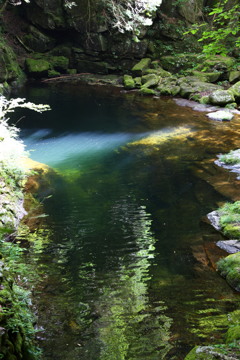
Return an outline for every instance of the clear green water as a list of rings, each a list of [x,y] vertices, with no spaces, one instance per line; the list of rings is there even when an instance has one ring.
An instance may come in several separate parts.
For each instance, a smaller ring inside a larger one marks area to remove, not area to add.
[[[43,350],[43,360],[139,360],[182,359],[195,344],[222,343],[226,329],[227,314],[238,307],[239,298],[218,275],[211,265],[211,254],[222,255],[212,244],[221,237],[201,221],[202,217],[227,198],[211,186],[197,171],[203,169],[203,174],[217,174],[218,170],[211,161],[205,169],[206,162],[220,152],[235,146],[237,141],[238,121],[231,124],[209,122],[202,113],[178,106],[170,99],[157,99],[138,97],[135,93],[125,94],[113,89],[62,85],[61,87],[28,87],[19,94],[31,101],[51,104],[52,111],[43,115],[28,113],[18,113],[27,117],[21,121],[22,136],[33,159],[48,164],[57,170],[59,176],[53,177],[49,186],[53,195],[48,199],[48,188],[39,195],[44,199],[44,210],[47,217],[29,237],[34,240],[25,259],[37,275],[32,282],[35,306],[38,317],[38,341]],[[163,140],[157,146],[125,146],[150,135],[161,135]],[[176,129],[187,129],[189,135],[181,137],[172,136]]]

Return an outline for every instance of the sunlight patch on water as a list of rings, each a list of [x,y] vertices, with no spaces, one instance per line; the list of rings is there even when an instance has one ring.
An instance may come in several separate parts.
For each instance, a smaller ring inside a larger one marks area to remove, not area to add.
[[[179,127],[181,128],[165,128],[161,130],[138,134],[126,133],[116,133],[108,134],[97,132],[69,133],[65,133],[54,137],[50,129],[37,130],[29,135],[23,134],[23,138],[32,159],[46,164],[53,167],[70,168],[75,167],[77,161],[78,167],[91,161],[95,161],[105,156],[112,151],[117,149],[121,146],[127,145],[149,145],[160,144],[179,136],[186,136],[192,131],[188,128]]]

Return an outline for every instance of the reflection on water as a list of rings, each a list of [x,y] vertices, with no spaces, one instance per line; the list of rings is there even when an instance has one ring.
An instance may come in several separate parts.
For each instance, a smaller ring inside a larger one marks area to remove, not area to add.
[[[43,92],[28,88],[28,100],[42,103],[51,102],[53,118],[48,114],[46,119],[26,123],[22,135],[34,159],[52,166],[58,170],[58,178],[54,177],[54,195],[44,201],[47,217],[36,232],[19,235],[34,240],[26,257],[37,277],[32,279],[34,298],[39,318],[38,340],[43,349],[43,359],[70,360],[157,360],[162,359],[181,360],[192,346],[199,343],[220,342],[226,329],[227,313],[237,308],[238,300],[236,295],[209,265],[210,247],[217,234],[207,227],[200,224],[200,218],[226,198],[200,177],[196,177],[197,169],[202,175],[205,162],[221,149],[223,140],[228,135],[228,141],[224,143],[226,149],[239,141],[235,131],[240,125],[214,124],[205,119],[204,115],[178,107],[173,102],[146,98],[134,98],[132,94],[114,96],[109,92],[107,98],[103,91],[78,89],[78,93],[72,88],[51,91],[47,88]],[[71,109],[67,122],[64,107]],[[211,173],[218,171],[210,165],[207,170]],[[43,122],[43,128],[36,126]],[[54,104],[58,107],[55,114]]]

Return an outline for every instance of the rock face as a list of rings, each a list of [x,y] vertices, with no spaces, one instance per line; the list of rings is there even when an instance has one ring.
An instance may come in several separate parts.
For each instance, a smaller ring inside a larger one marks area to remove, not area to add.
[[[162,5],[156,13],[151,27],[146,26],[140,30],[137,43],[135,40],[133,34],[129,32],[121,33],[110,26],[111,16],[105,0],[77,0],[70,2],[59,0],[32,0],[28,3],[23,2],[21,6],[16,8],[20,13],[20,18],[26,20],[24,34],[20,33],[20,40],[30,52],[47,53],[53,51],[58,47],[64,47],[68,49],[68,54],[61,52],[55,55],[62,55],[68,57],[71,69],[75,69],[79,72],[92,72],[104,74],[130,70],[136,61],[149,55],[153,59],[169,53],[167,42],[174,40],[170,47],[178,53],[186,49],[185,43],[190,41],[188,37],[183,35],[189,25],[201,17],[204,0],[190,0],[179,3],[174,0],[163,0]],[[195,55],[179,56],[179,68],[187,67],[187,63],[195,61]],[[190,45],[192,49],[199,48],[198,40],[194,46],[192,38]],[[167,65],[172,59],[165,59]],[[136,76],[143,75],[136,72]],[[68,3],[74,3],[70,7]]]

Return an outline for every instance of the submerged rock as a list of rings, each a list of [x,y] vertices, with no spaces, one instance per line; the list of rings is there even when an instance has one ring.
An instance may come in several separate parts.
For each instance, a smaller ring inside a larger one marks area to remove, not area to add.
[[[212,120],[221,121],[228,121],[232,120],[232,119],[234,116],[231,112],[222,110],[219,110],[219,111],[208,113],[207,116],[209,118]]]

